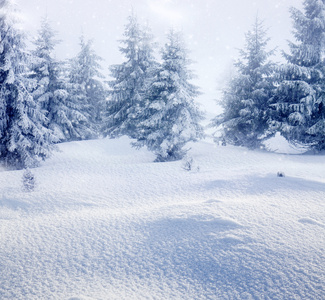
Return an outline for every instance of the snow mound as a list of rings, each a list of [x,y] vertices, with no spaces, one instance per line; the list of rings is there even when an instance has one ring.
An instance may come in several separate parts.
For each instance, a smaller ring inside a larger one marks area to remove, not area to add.
[[[297,146],[290,144],[278,131],[275,136],[264,142],[264,144],[268,150],[276,153],[289,154],[300,154],[304,153],[308,151],[308,149],[302,145],[301,146],[295,145]]]
[[[130,147],[130,139],[123,138],[115,140],[106,139],[60,144],[60,151],[33,172],[38,184],[32,192],[24,193],[21,188],[22,171],[0,171],[0,299],[67,299],[72,300],[113,299],[325,299],[324,270],[325,260],[324,253],[325,195],[324,165],[325,157],[321,156],[276,154],[229,146],[223,147],[204,141],[192,145],[189,154],[200,167],[200,172],[184,172],[181,161],[154,163],[155,156],[144,149],[137,151]],[[280,169],[287,176],[283,179],[275,176]]]

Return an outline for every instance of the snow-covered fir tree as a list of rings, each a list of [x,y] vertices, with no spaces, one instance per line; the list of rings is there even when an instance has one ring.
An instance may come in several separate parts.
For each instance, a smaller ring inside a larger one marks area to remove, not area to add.
[[[153,71],[157,65],[154,56],[154,51],[155,43],[153,43],[153,37],[148,26],[144,28],[140,26],[134,13],[131,14],[125,27],[124,38],[121,42],[123,46],[120,47],[120,51],[125,57],[126,61],[121,64],[111,66],[110,71],[114,80],[109,82],[111,89],[104,120],[103,132],[105,136],[113,137],[117,137],[122,135],[126,135],[132,138],[137,138],[137,132],[138,116],[144,105],[144,95],[147,87],[152,77]]]
[[[70,96],[84,103],[82,111],[88,119],[88,127],[92,132],[92,137],[98,136],[101,123],[102,114],[107,92],[102,81],[105,77],[100,71],[101,67],[100,62],[104,60],[94,52],[93,43],[90,39],[87,43],[82,35],[80,41],[80,51],[76,57],[71,60],[71,68],[69,76],[70,87],[69,91],[71,95]]]
[[[270,39],[267,36],[267,31],[264,29],[263,22],[256,18],[251,30],[246,33],[245,38],[245,48],[240,50],[240,59],[235,65],[237,73],[230,81],[228,86],[224,92],[222,103],[224,111],[212,121],[212,125],[221,128],[221,140],[226,143],[241,146],[245,146],[252,149],[261,147],[263,140],[269,137],[268,124],[268,101],[272,94],[274,87],[272,76],[275,66],[269,59],[273,54],[274,50],[267,51],[267,45]]]
[[[54,50],[59,41],[55,39],[56,33],[51,27],[48,18],[43,18],[41,24],[37,39],[34,42],[36,48],[32,53],[34,58],[31,68],[31,73],[30,78],[34,79],[34,86],[32,94],[36,101],[41,104],[42,109],[46,112],[47,119],[45,124],[49,129],[53,131],[57,141],[59,142],[84,139],[92,135],[89,128],[88,121],[82,110],[85,105],[82,98],[73,97],[69,92],[69,85],[65,74],[67,67],[63,62],[57,60],[54,55]]]
[[[324,107],[325,101],[325,97],[324,93],[325,87],[324,49],[325,45],[325,0],[305,0],[303,3],[304,8],[303,12],[295,8],[291,8],[291,15],[293,22],[296,43],[289,42],[290,49],[290,53],[283,53],[288,63],[281,66],[279,72],[279,86],[274,96],[270,102],[273,108],[272,115],[272,126],[279,131],[289,142],[308,145],[312,148],[320,150],[325,148],[325,112]]]
[[[181,33],[170,30],[168,37],[168,41],[162,51],[162,65],[156,72],[155,79],[150,85],[146,94],[146,108],[142,111],[138,129],[139,135],[136,142],[133,145],[137,147],[147,146],[149,150],[154,152],[157,156],[156,161],[168,161],[181,159],[186,153],[185,145],[190,141],[196,141],[204,136],[203,129],[199,122],[203,119],[203,114],[199,109],[195,101],[200,94],[197,87],[189,82],[193,77],[192,72],[188,69],[188,65],[192,62],[188,59],[188,54],[183,41]]]
[[[2,163],[10,167],[19,168],[32,167],[37,165],[41,159],[44,159],[49,156],[53,147],[51,132],[44,127],[45,117],[38,104],[33,98],[29,91],[32,84],[31,80],[27,78],[27,66],[28,56],[25,50],[25,38],[23,33],[18,29],[17,6],[10,0],[2,0],[0,3],[0,159]]]

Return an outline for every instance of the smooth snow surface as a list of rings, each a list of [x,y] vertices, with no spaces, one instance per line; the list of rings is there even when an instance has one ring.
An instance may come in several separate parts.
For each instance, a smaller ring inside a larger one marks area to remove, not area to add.
[[[291,144],[282,136],[281,136],[280,132],[277,132],[276,135],[263,143],[264,145],[269,151],[282,154],[302,154],[307,152],[309,147],[301,145],[300,146]]]
[[[190,154],[193,158],[194,171],[186,171],[182,168],[183,162],[153,163],[154,156],[145,150],[138,151],[131,148],[127,138],[115,140],[108,139],[60,144],[61,151],[33,171],[37,186],[33,192],[22,192],[22,171],[0,171],[0,299],[65,299],[69,300],[110,299],[325,299],[325,156],[289,155],[248,151],[243,148],[217,146],[207,141],[191,145]],[[277,172],[284,172],[286,177],[278,178]]]

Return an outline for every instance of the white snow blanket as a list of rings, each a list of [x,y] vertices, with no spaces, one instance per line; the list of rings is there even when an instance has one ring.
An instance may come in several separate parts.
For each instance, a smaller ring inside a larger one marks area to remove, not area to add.
[[[182,169],[183,162],[153,163],[154,155],[144,150],[131,149],[127,137],[116,140],[105,139],[61,144],[59,153],[32,171],[36,180],[36,189],[30,193],[22,191],[22,171],[0,171],[0,299],[239,299],[325,299],[325,156],[289,155],[247,150],[243,148],[217,146],[207,140],[191,145],[190,155],[193,159],[192,172]],[[277,172],[283,172],[285,177],[277,177]]]

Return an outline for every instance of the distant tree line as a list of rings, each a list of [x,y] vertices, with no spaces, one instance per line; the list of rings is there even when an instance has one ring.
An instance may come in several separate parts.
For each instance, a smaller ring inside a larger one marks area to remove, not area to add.
[[[135,15],[133,13],[128,19],[120,49],[126,60],[122,64],[110,66],[111,76],[115,79],[109,82],[109,98],[103,119],[103,135],[111,137],[118,137],[124,135],[136,140],[132,145],[138,148],[145,146],[156,155],[156,161],[168,161],[181,159],[186,153],[184,147],[188,141],[196,141],[203,137],[203,129],[199,122],[204,118],[195,101],[196,97],[200,94],[197,87],[190,83],[192,74],[188,67],[190,63],[181,33],[170,30],[167,37],[167,42],[161,52],[161,62],[156,61],[154,53],[155,45],[149,28],[140,26]]]
[[[1,0],[0,5],[0,163],[6,166],[19,169],[37,166],[40,160],[49,157],[57,143],[103,137],[115,138],[125,135],[132,139],[132,145],[137,148],[145,146],[156,155],[156,161],[168,161],[181,159],[186,153],[185,145],[190,141],[196,141],[204,137],[204,131],[200,123],[205,117],[195,102],[200,93],[198,88],[190,82],[194,75],[189,68],[191,62],[180,32],[169,30],[167,40],[158,57],[156,44],[148,26],[141,26],[133,12],[128,18],[120,48],[125,61],[109,68],[112,80],[108,81],[102,74],[101,59],[92,48],[92,41],[80,36],[80,52],[72,59],[61,61],[55,58],[54,51],[59,42],[47,18],[42,19],[40,28],[32,50],[27,49],[25,35],[17,26],[17,9],[11,0]],[[279,132],[291,143],[302,144],[316,150],[323,150],[325,146],[324,96],[325,70],[324,52],[325,46],[325,0],[304,0],[304,12],[291,8],[296,42],[289,42],[290,53],[283,53],[286,63],[279,65],[270,60],[275,50],[267,51],[268,38],[262,22],[257,18],[252,28],[246,35],[246,45],[240,52],[240,59],[235,65],[237,73],[230,81],[224,92],[222,103],[224,110],[222,114],[213,119],[212,124],[220,130],[219,138],[222,142],[252,148],[263,147],[263,142]]]
[[[263,142],[273,136],[278,132],[290,143],[300,145],[316,151],[325,150],[325,62],[324,58],[325,46],[325,0],[304,0],[303,5],[303,12],[293,7],[290,11],[293,22],[295,42],[289,42],[290,53],[282,53],[287,63],[279,64],[272,63],[269,58],[274,54],[274,50],[268,51],[266,50],[269,39],[261,21],[257,19],[252,28],[246,35],[246,45],[240,52],[240,59],[235,65],[237,73],[230,81],[223,94],[222,104],[224,112],[213,120],[212,125],[219,129],[218,137],[224,144],[228,143],[234,145],[245,146],[252,149],[263,147]]]
[[[126,135],[133,139],[133,146],[138,148],[144,146],[155,153],[158,161],[179,160],[186,152],[184,146],[189,141],[195,141],[203,136],[203,129],[199,123],[204,118],[195,102],[195,98],[199,95],[198,88],[190,83],[192,75],[188,68],[189,62],[181,33],[171,30],[166,44],[161,53],[161,63],[157,60],[155,54],[156,46],[149,28],[140,26],[134,13],[129,17],[125,29],[120,49],[125,58],[125,62],[110,67],[112,80],[107,82],[101,72],[101,58],[94,52],[91,41],[80,38],[80,51],[75,57],[67,61],[61,61],[55,58],[54,49],[59,42],[47,18],[42,19],[40,29],[34,42],[34,50],[28,50],[25,45],[26,37],[18,27],[17,8],[11,0],[2,0],[0,4],[0,163],[8,167],[20,169],[37,166],[40,160],[47,158],[55,148],[57,143],[63,142],[97,138],[103,136],[113,138]]]

